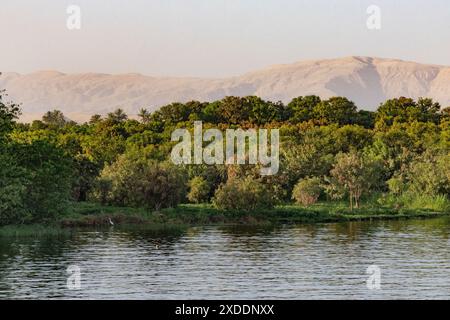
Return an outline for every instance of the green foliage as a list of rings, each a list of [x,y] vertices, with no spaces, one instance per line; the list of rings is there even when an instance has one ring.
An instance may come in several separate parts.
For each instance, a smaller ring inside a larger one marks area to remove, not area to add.
[[[0,167],[0,225],[3,225],[13,223],[23,223],[30,219],[31,213],[24,203],[27,195],[27,188],[28,182],[26,178],[26,170],[18,165],[14,158],[7,154],[6,155],[2,149],[2,154],[0,154],[0,160],[2,164]]]
[[[282,155],[282,172],[289,177],[290,190],[298,180],[310,176],[323,176],[328,175],[334,160],[334,155],[339,152],[333,139],[333,135],[337,128],[333,126],[325,127],[315,127],[306,131],[301,138],[299,143],[294,143],[289,141],[282,145],[281,151]]]
[[[213,201],[218,208],[246,211],[268,209],[276,202],[295,199],[307,205],[315,200],[318,191],[314,187],[319,180],[325,180],[327,194],[333,198],[349,197],[351,208],[383,191],[386,199],[407,199],[411,203],[440,209],[450,193],[450,108],[439,110],[440,106],[429,99],[414,100],[405,98],[391,99],[382,104],[376,112],[357,110],[355,104],[342,96],[323,100],[316,96],[297,97],[288,104],[267,101],[255,96],[226,98],[212,102],[171,103],[154,112],[143,109],[139,112],[139,121],[129,118],[121,108],[105,116],[94,115],[88,123],[76,124],[70,121],[59,111],[51,111],[31,124],[15,123],[21,112],[17,104],[4,102],[5,93],[0,91],[0,144],[2,167],[0,171],[0,224],[52,221],[65,214],[67,200],[84,201],[91,198],[103,204],[158,209],[188,201],[197,202]],[[281,134],[280,169],[278,175],[261,177],[257,166],[204,165],[174,166],[167,162],[172,148],[171,134],[175,128],[191,128],[195,120],[202,120],[204,128],[216,128],[223,130],[230,128],[278,128]],[[408,207],[406,200],[404,204],[392,201],[387,205]]]
[[[322,190],[320,178],[314,177],[312,178],[307,178],[299,181],[294,187],[292,197],[296,202],[305,206],[309,206],[317,202],[320,196]]]
[[[314,119],[314,109],[321,101],[320,97],[312,95],[313,96],[304,96],[306,97],[301,96],[293,99],[288,105],[288,109],[290,110],[290,115],[289,119],[292,123],[296,123],[308,121]]]
[[[141,206],[157,210],[162,208],[175,206],[183,201],[186,195],[186,178],[182,171],[177,167],[168,163],[160,163],[153,160],[138,158],[124,154],[117,159],[114,163],[105,167],[98,178],[96,187],[93,192],[92,198],[100,202],[114,205],[125,206]]]
[[[443,195],[417,195],[410,193],[403,193],[399,195],[391,194],[387,194],[379,199],[379,204],[385,206],[394,208],[398,210],[402,209],[415,210],[429,210],[433,212],[443,212],[450,213],[450,202],[449,198]]]
[[[108,113],[106,121],[111,124],[118,124],[127,120],[129,118],[121,108],[119,108],[114,111],[115,112]]]
[[[209,195],[211,190],[210,186],[206,180],[202,177],[195,177],[189,181],[189,191],[188,196],[187,196],[190,202],[195,203],[203,203],[208,201],[209,199]]]
[[[258,210],[268,209],[273,207],[274,201],[267,187],[260,182],[250,177],[234,179],[229,180],[218,188],[213,199],[213,203],[215,207],[222,210],[241,211],[251,212]]]
[[[19,117],[21,113],[20,109],[18,105],[11,102],[4,102],[3,99],[6,95],[5,90],[0,90],[0,144],[4,140],[7,134],[11,132],[15,124],[15,120]]]
[[[4,164],[0,170],[0,224],[35,222],[49,222],[65,210],[70,194],[73,169],[71,159],[65,156],[62,150],[44,141],[36,141],[30,144],[19,144],[15,143],[3,146],[1,159]]]
[[[55,111],[48,111],[42,118],[42,122],[47,125],[56,128],[61,128],[65,126],[65,125],[69,123],[66,119],[62,112],[58,110],[53,110]]]
[[[429,154],[430,153],[418,156],[400,170],[388,181],[389,189],[392,194],[399,195],[406,193],[416,196],[427,196],[450,195],[450,154],[437,155]]]
[[[341,198],[345,195],[348,195],[350,204],[350,209],[353,209],[353,204],[357,209],[359,206],[359,201],[362,195],[372,190],[379,185],[379,181],[380,177],[379,172],[380,163],[376,160],[363,157],[355,152],[351,152],[346,154],[340,152],[336,157],[336,161],[330,172],[329,184],[327,190],[332,197]]]
[[[401,98],[388,100],[378,108],[376,115],[376,128],[383,129],[396,123],[410,123],[415,121],[424,122],[433,122],[437,123],[439,120],[439,115],[440,105],[434,102],[430,99],[420,98],[417,102],[410,98],[400,97]]]
[[[321,123],[326,124],[331,124],[336,123],[342,125],[354,123],[357,116],[357,108],[355,104],[351,101],[346,98],[342,97],[333,97],[327,100],[322,101],[313,108],[314,115]]]

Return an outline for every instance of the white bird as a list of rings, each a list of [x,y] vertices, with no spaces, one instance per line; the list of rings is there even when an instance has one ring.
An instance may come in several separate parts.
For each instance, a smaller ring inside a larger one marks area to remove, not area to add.
[[[110,217],[108,217],[110,225],[114,226],[114,224]]]

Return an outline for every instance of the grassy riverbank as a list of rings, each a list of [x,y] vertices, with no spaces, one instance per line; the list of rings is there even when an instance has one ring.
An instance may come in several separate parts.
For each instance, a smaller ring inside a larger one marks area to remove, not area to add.
[[[277,223],[313,223],[381,219],[393,219],[423,217],[431,217],[450,214],[447,210],[443,211],[408,209],[397,209],[388,207],[365,205],[360,208],[350,211],[347,204],[342,202],[321,202],[307,208],[295,205],[281,205],[269,210],[254,212],[221,211],[208,204],[191,205],[180,205],[176,208],[164,209],[158,212],[154,212],[141,208],[129,208],[105,206],[89,203],[77,203],[72,205],[68,214],[61,219],[61,225],[66,227],[108,225],[110,217],[114,224],[155,224],[168,225],[177,224],[194,225],[217,224],[254,224]]]
[[[194,225],[231,224],[258,225],[281,223],[293,224],[298,223],[317,223],[393,219],[424,218],[450,215],[447,209],[440,211],[428,209],[419,210],[415,209],[398,209],[376,205],[365,205],[360,208],[351,211],[345,202],[320,202],[307,208],[296,205],[281,205],[269,210],[254,212],[245,212],[221,211],[208,204],[191,205],[180,205],[175,208],[164,209],[158,212],[147,210],[143,208],[137,208],[106,206],[92,203],[72,203],[67,213],[51,225],[6,226],[0,228],[0,236],[26,236],[30,237],[46,235],[68,235],[74,228],[91,227],[102,227],[110,225],[110,218],[115,226],[130,225],[139,225],[159,227],[184,226]]]

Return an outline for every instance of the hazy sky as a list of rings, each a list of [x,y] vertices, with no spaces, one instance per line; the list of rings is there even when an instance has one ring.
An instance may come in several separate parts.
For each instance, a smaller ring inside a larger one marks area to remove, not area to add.
[[[236,75],[270,65],[308,59],[331,58],[353,55],[359,55],[397,58],[427,63],[450,65],[450,0],[224,0],[0,0],[0,72],[14,71],[22,73],[52,69],[64,72],[89,72],[122,73],[137,72],[149,75],[205,76],[214,77]],[[81,6],[81,29],[69,31],[66,26],[67,16],[66,9],[71,4]],[[367,15],[366,10],[372,4],[381,7],[381,30],[369,30],[366,26]]]

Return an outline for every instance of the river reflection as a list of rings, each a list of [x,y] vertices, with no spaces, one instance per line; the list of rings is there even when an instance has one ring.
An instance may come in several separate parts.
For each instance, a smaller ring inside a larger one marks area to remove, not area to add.
[[[403,299],[412,298],[425,299],[450,298],[450,256],[449,243],[450,219],[442,219],[371,222],[356,222],[329,224],[261,227],[214,226],[179,229],[153,230],[140,227],[79,231],[68,237],[28,239],[20,238],[0,238],[0,298],[17,299],[23,298],[52,299],[70,298],[107,299],[346,299]],[[367,277],[366,270],[371,264],[381,267],[381,290],[369,290],[366,285]],[[66,270],[69,265],[78,265],[81,269],[81,289],[69,290],[66,284],[68,275]]]

